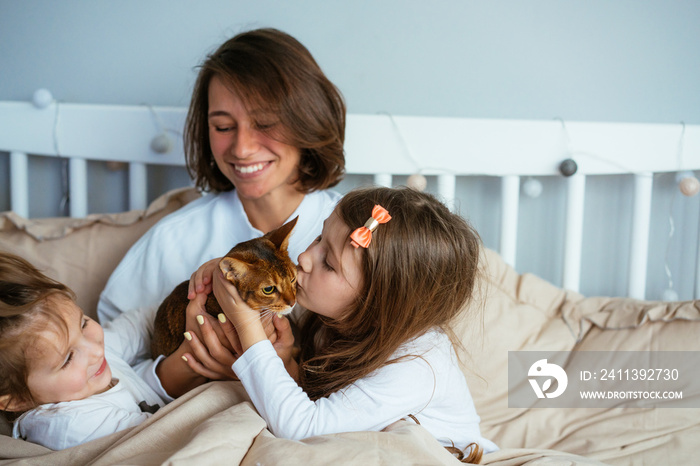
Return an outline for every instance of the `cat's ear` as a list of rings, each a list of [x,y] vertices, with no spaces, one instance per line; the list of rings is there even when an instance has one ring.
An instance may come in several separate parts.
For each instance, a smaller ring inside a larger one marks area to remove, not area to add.
[[[223,257],[219,264],[219,267],[226,279],[232,282],[238,282],[242,276],[244,276],[248,269],[248,264],[238,259],[231,257]]]
[[[288,245],[289,237],[298,220],[298,216],[296,217],[280,227],[270,232],[265,235],[279,250],[286,250]]]

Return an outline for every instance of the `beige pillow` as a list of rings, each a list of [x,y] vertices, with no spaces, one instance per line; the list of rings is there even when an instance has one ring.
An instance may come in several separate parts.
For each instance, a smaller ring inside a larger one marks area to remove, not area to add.
[[[194,188],[181,188],[164,194],[154,201],[147,209],[115,214],[96,214],[83,218],[57,218],[25,219],[12,212],[0,212],[0,249],[22,256],[47,275],[70,287],[76,294],[78,303],[87,315],[96,318],[96,308],[99,296],[109,277],[132,244],[160,218],[201,196]]]
[[[467,352],[463,368],[480,417],[482,433],[503,448],[530,448],[559,450],[615,463],[689,464],[695,461],[694,452],[700,433],[700,409],[562,409],[544,408],[520,409],[508,407],[508,351],[700,351],[700,301],[673,303],[641,301],[624,298],[590,298],[556,287],[533,275],[519,275],[494,252],[486,249],[480,294],[455,327]]]

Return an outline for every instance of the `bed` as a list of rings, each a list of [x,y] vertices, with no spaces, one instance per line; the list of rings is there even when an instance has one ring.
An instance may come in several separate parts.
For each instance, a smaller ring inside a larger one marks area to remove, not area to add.
[[[692,464],[700,430],[700,393],[689,383],[683,407],[628,407],[623,403],[600,407],[550,409],[539,405],[512,407],[509,359],[514,353],[569,354],[581,352],[680,352],[697,374],[700,326],[698,204],[689,204],[683,216],[676,214],[674,245],[686,262],[682,267],[669,261],[668,244],[653,228],[668,218],[668,210],[655,208],[655,201],[677,199],[680,182],[700,170],[700,130],[699,126],[592,122],[488,120],[380,115],[349,115],[347,130],[347,179],[337,188],[343,192],[358,184],[412,185],[433,191],[466,217],[477,202],[472,181],[486,185],[480,196],[487,206],[499,225],[478,227],[486,245],[478,297],[472,305],[479,320],[464,319],[454,325],[465,349],[463,369],[480,415],[483,434],[502,448],[483,457],[482,464]],[[94,316],[98,294],[128,247],[157,220],[201,195],[186,184],[163,193],[153,193],[151,167],[184,165],[180,135],[186,109],[144,106],[110,106],[41,102],[0,102],[0,159],[9,206],[0,216],[0,249],[20,254],[75,291],[85,312]],[[1,426],[0,455],[4,464],[454,464],[458,462],[419,426],[402,420],[380,432],[349,433],[315,437],[296,442],[273,437],[237,382],[220,382],[201,386],[167,406],[142,425],[59,453],[7,436],[8,424]],[[619,293],[597,296],[585,271],[590,219],[591,187],[609,182],[625,178],[618,202],[627,213],[624,246],[615,245],[614,272],[625,276]],[[48,218],[31,214],[34,158],[58,158],[66,168],[68,215]],[[124,167],[124,211],[95,212],[89,207],[99,184],[91,180],[91,164],[108,164]],[[532,226],[524,213],[543,186],[564,207],[551,213],[557,219]],[[558,230],[560,248],[534,246],[522,236],[533,228]],[[557,263],[547,278],[526,266],[532,253]],[[661,299],[659,291],[673,291],[671,278],[686,287]],[[692,181],[682,187],[692,195]]]

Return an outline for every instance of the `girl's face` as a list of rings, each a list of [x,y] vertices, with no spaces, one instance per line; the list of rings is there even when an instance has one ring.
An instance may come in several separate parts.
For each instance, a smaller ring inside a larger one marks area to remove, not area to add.
[[[36,403],[42,404],[83,399],[95,394],[102,393],[108,389],[112,379],[111,370],[104,356],[104,336],[102,327],[95,321],[85,316],[80,308],[70,299],[63,297],[50,298],[49,305],[53,305],[65,324],[68,331],[67,336],[58,328],[51,326],[40,332],[29,352],[27,386]]]
[[[281,202],[286,202],[290,199],[297,199],[301,194],[294,188],[301,156],[298,148],[273,139],[269,134],[275,134],[275,129],[282,129],[277,115],[254,110],[249,114],[238,94],[226,86],[218,76],[214,76],[209,84],[208,93],[208,104],[209,138],[213,156],[220,171],[233,183],[240,198],[256,200],[266,196],[272,196]],[[262,130],[268,131],[267,135]]]
[[[334,319],[340,319],[343,313],[349,309],[356,298],[362,284],[360,265],[362,251],[353,247],[348,238],[350,231],[349,227],[342,221],[335,211],[324,223],[322,233],[298,258],[297,291],[297,302],[304,307],[318,314]]]

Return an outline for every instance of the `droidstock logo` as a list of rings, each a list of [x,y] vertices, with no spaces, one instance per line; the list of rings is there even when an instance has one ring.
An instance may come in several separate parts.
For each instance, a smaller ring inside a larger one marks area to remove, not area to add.
[[[541,359],[532,364],[528,372],[528,376],[539,378],[548,377],[540,386],[537,380],[532,378],[528,379],[535,393],[538,398],[555,398],[561,395],[566,389],[568,382],[568,378],[566,373],[559,365],[551,363],[547,363],[547,359]],[[557,381],[557,388],[552,392],[547,392],[552,386],[553,379]]]

